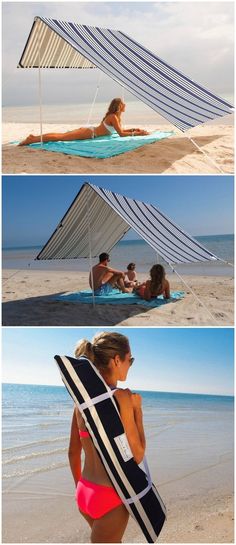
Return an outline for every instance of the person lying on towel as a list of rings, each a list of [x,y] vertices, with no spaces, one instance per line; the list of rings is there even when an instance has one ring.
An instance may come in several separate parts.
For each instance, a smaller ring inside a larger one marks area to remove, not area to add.
[[[136,267],[135,263],[129,263],[127,267],[127,269],[124,274],[125,274],[125,287],[137,287],[138,283],[137,276],[137,272],[136,274],[135,267]]]
[[[76,406],[73,413],[69,449],[69,461],[76,488],[76,498],[79,511],[91,528],[91,535],[90,539],[92,543],[121,543],[129,518],[129,514],[124,504],[114,488],[89,434],[79,408]],[[90,343],[85,338],[76,345],[75,357],[85,356],[93,362],[110,389],[116,389],[118,381],[125,381],[130,368],[134,360],[132,356],[128,338],[121,334],[114,332],[98,332]],[[117,389],[114,394],[119,408],[120,416],[133,457],[137,464],[141,463],[145,453],[146,443],[143,425],[142,406],[142,399],[140,394],[134,393],[127,389]],[[82,448],[84,452],[84,463],[82,468],[81,454]]]
[[[126,288],[124,282],[125,274],[121,271],[110,268],[108,265],[109,261],[110,263],[109,254],[104,252],[99,255],[99,263],[92,268],[92,274],[90,271],[89,280],[90,289],[94,289],[94,295],[108,295],[112,293],[113,288],[118,288],[124,293],[130,292],[134,288]]]
[[[110,135],[117,132],[120,137],[134,136],[144,136],[150,134],[149,132],[138,128],[128,129],[126,130],[122,128],[121,121],[121,115],[125,110],[126,106],[121,98],[114,98],[111,102],[107,111],[101,123],[97,127],[93,126],[89,127],[83,127],[64,133],[47,133],[42,135],[42,142],[62,141],[85,140]],[[35,135],[31,134],[20,143],[20,146],[41,142],[41,135],[33,136]]]
[[[150,271],[150,278],[141,284],[136,288],[134,288],[135,293],[143,299],[149,301],[153,298],[155,298],[160,295],[163,295],[165,299],[170,299],[170,286],[168,281],[165,276],[165,270],[163,266],[159,264],[155,264],[157,265],[153,265]]]

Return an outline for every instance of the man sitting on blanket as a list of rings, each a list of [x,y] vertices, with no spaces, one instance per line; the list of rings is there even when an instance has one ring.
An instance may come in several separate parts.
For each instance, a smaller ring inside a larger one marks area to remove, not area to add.
[[[116,270],[109,267],[108,264],[110,261],[109,254],[105,253],[101,253],[99,256],[99,263],[92,268],[92,276],[90,271],[89,279],[89,283],[92,290],[94,287],[94,295],[108,295],[112,293],[113,288],[118,288],[124,293],[128,293],[132,291],[132,288],[126,288],[124,282],[125,274],[121,271]],[[93,279],[93,285],[92,282],[92,277]]]

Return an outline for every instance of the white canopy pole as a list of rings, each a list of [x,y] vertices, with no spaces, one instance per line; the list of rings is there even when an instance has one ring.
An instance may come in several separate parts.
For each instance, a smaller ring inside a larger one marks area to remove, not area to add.
[[[193,290],[187,283],[179,273],[174,268],[171,263],[168,263],[172,270],[180,279],[183,283],[191,292],[196,299],[200,304],[200,305],[204,307],[208,314],[210,315],[214,322],[216,322],[218,325],[218,320],[215,318],[207,307],[201,300]]]
[[[95,308],[95,304],[94,285],[94,280],[92,270],[92,252],[91,233],[90,219],[89,210],[89,198],[88,200],[89,192],[89,186],[87,186],[87,198],[86,202],[87,208],[87,219],[88,231],[89,251],[89,256],[90,270],[90,274],[92,289],[93,304],[93,308]]]
[[[38,20],[37,27],[37,34],[38,54],[38,66],[39,64],[38,73],[38,79],[39,99],[39,106],[40,126],[40,136],[41,148],[42,146],[43,141],[42,134],[43,134],[42,127],[42,89],[41,72],[41,68],[40,63],[41,65],[40,49],[40,45],[39,26],[39,22]]]
[[[93,101],[91,106],[90,109],[87,121],[87,125],[90,125],[92,116],[93,114],[94,107],[99,90],[101,81],[103,74],[104,73],[100,70],[99,69],[99,74],[97,84],[95,93]]]
[[[220,173],[225,174],[224,172],[218,164],[206,153],[203,149],[199,147],[195,141],[189,136],[186,134],[187,137],[193,144],[207,159],[207,160],[211,162]]]

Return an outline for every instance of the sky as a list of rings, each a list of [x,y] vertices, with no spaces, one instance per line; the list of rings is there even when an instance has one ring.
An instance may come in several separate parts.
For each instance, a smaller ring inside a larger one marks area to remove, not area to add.
[[[74,21],[83,24],[118,29],[126,33],[197,82],[202,84],[229,101],[233,100],[233,2],[193,2],[189,1],[185,2],[78,2],[3,2],[3,22],[2,26],[3,42],[3,106],[33,105],[38,101],[37,81],[38,75],[36,70],[21,70],[16,68],[23,50],[35,16],[42,16]],[[47,70],[43,75],[43,104],[74,104],[91,102],[97,80],[97,70]],[[103,101],[109,101],[113,93],[113,82],[106,77],[103,92]]]
[[[135,361],[130,369],[126,383],[120,383],[120,386],[141,390],[229,395],[233,395],[233,328],[114,328],[118,332],[128,336]],[[33,384],[61,385],[61,379],[56,365],[53,359],[55,354],[73,356],[75,346],[79,339],[84,338],[91,340],[99,328],[3,328],[3,363],[2,378],[3,382]],[[106,332],[113,329],[105,328]]]
[[[156,206],[191,235],[232,234],[234,229],[233,216],[233,176],[225,176],[109,176],[48,176],[3,176],[2,186],[3,220],[3,246],[6,247],[42,245],[46,242],[72,202],[83,183],[89,182],[136,199],[151,203]],[[129,239],[136,239],[134,232],[129,232]]]

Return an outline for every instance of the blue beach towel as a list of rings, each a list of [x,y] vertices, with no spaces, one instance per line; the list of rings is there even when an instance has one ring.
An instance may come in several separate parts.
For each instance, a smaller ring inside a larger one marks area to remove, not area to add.
[[[95,304],[127,305],[131,305],[136,304],[144,306],[149,308],[153,308],[158,307],[171,302],[181,299],[185,296],[185,292],[181,291],[175,291],[171,292],[171,299],[164,299],[162,295],[150,301],[146,301],[142,299],[137,295],[133,293],[121,293],[118,289],[114,289],[110,295],[102,296],[95,296]],[[56,297],[56,301],[69,302],[90,304],[93,302],[92,291],[90,290],[82,290],[84,291],[76,292],[66,293]]]
[[[117,134],[109,135],[92,139],[85,140],[63,141],[43,143],[42,149],[54,152],[64,153],[65,154],[86,157],[99,158],[103,159],[119,155],[126,152],[134,150],[147,144],[150,144],[169,137],[173,135],[173,131],[168,132],[156,131],[151,134],[146,136],[126,137],[121,137]],[[36,149],[41,148],[41,142],[27,146]]]

